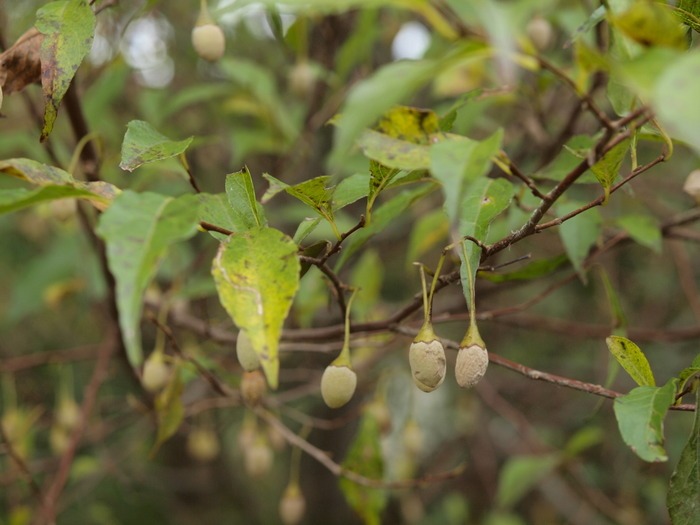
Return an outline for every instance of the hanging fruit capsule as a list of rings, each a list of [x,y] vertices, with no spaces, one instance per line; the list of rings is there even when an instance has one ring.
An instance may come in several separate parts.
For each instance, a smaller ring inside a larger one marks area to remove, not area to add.
[[[225,36],[221,28],[215,24],[209,13],[206,0],[202,0],[199,16],[195,26],[192,31],[192,43],[195,50],[202,59],[213,62],[219,60],[223,55],[225,51]]]
[[[464,338],[460,344],[455,367],[455,377],[460,387],[465,388],[470,388],[477,384],[485,374],[488,366],[489,360],[488,353],[484,342],[480,336],[474,321],[470,326]]]

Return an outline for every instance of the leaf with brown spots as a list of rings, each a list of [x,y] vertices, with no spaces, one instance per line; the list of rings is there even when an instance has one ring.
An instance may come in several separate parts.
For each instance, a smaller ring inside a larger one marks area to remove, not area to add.
[[[95,27],[95,15],[86,0],[67,0],[48,3],[37,12],[37,28],[45,37],[41,46],[41,79],[45,102],[44,123],[41,134],[41,142],[45,140],[52,130],[57,114],[58,107],[83,59],[91,49]]]

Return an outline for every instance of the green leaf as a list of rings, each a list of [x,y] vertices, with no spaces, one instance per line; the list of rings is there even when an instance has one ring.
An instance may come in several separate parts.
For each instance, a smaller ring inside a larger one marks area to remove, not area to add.
[[[200,193],[195,196],[199,202],[198,215],[198,221],[211,223],[231,231],[239,231],[243,230],[240,223],[238,215],[230,205],[225,193],[214,194]],[[222,240],[228,237],[220,232],[208,232],[217,239]]]
[[[225,187],[227,197],[231,209],[236,218],[238,226],[234,231],[244,231],[257,226],[265,226],[267,223],[263,209],[256,199],[255,191],[250,173],[246,167],[242,170],[226,176]]]
[[[682,370],[677,377],[679,378],[678,393],[682,392],[685,394],[695,391],[700,385],[700,367],[696,366],[692,366]],[[679,398],[676,402],[680,402]]]
[[[419,60],[417,61],[400,61],[389,64],[381,68],[370,77],[354,85],[347,97],[344,105],[341,110],[342,116],[336,129],[335,146],[335,151],[345,152],[350,149],[358,136],[389,108],[401,102],[423,85],[431,80],[440,69],[443,61],[437,60]]]
[[[605,194],[605,203],[609,197],[610,189],[618,175],[626,154],[630,146],[631,141],[627,139],[616,145],[610,150],[596,163],[590,169],[603,187]]]
[[[657,116],[667,132],[673,137],[685,141],[696,153],[700,153],[700,135],[698,131],[700,124],[700,106],[697,102],[697,95],[700,91],[700,75],[696,74],[700,67],[700,50],[694,49],[672,62],[670,66],[665,69],[656,83],[651,97],[651,101]]]
[[[357,140],[357,144],[365,156],[393,170],[412,170],[425,169],[429,168],[430,150],[429,145],[418,144],[390,136],[375,130],[364,130]]]
[[[449,224],[446,216],[443,210],[438,209],[431,212],[421,215],[412,230],[410,235],[406,258],[406,264],[410,266],[415,261],[416,261],[439,243],[448,237],[449,231]]]
[[[465,195],[470,189],[470,183],[487,173],[492,163],[492,159],[500,150],[503,137],[503,130],[499,130],[483,141],[474,141],[465,137],[459,142],[447,141],[438,143],[432,146],[430,153],[430,169],[433,176],[442,183],[443,194],[445,199],[444,208],[453,227],[459,222],[464,205]]]
[[[84,182],[75,180],[70,174],[58,168],[25,158],[14,158],[0,161],[0,172],[20,179],[41,187],[40,189],[32,190],[17,189],[3,191],[4,197],[0,197],[0,213],[10,212],[43,201],[70,197],[86,199],[99,209],[104,211],[114,197],[119,194],[120,190],[111,184],[101,181],[95,182]]]
[[[646,357],[639,347],[633,342],[625,337],[615,336],[611,336],[605,339],[609,350],[623,368],[638,385],[643,386],[655,386],[656,384],[650,365]]]
[[[700,1],[696,0],[679,0],[676,7],[668,6],[675,10],[676,15],[687,25],[697,32],[700,32]]]
[[[515,191],[511,183],[505,179],[492,179],[483,177],[476,180],[469,185],[462,199],[458,230],[460,236],[471,236],[483,242],[486,238],[491,222],[509,206]],[[459,251],[462,262],[460,270],[463,291],[468,304],[474,305],[474,286],[482,249],[474,243],[467,240],[464,244],[464,249]],[[448,191],[445,187],[444,191]]]
[[[577,456],[584,452],[584,451],[605,441],[606,436],[605,432],[601,427],[593,426],[587,426],[576,432],[566,443],[564,452],[568,458]]]
[[[677,465],[671,477],[667,498],[667,506],[673,525],[695,525],[700,514],[700,387],[696,392],[696,407],[693,426],[688,440],[682,452]]]
[[[384,203],[373,212],[371,223],[355,233],[345,241],[344,247],[334,269],[338,271],[347,260],[370,239],[375,235],[384,230],[392,221],[401,216],[408,210],[413,203],[427,194],[435,188],[433,184],[426,184],[418,188],[400,193]]]
[[[272,228],[262,227],[239,235],[231,236],[227,242],[221,244],[212,266],[212,270],[220,301],[239,329],[246,331],[260,360],[271,388],[277,388],[279,364],[278,349],[282,328],[299,286],[300,267],[296,245],[288,236]]]
[[[601,219],[599,210],[592,208],[564,222],[559,228],[559,234],[568,257],[581,278],[585,281],[583,264],[590,250],[597,242],[601,232]],[[581,207],[583,203],[570,201],[557,206],[557,215],[563,216]]]
[[[41,133],[41,142],[45,140],[52,131],[60,103],[67,91],[73,78],[83,59],[91,49],[95,27],[95,16],[87,0],[68,0],[48,3],[37,11],[36,28],[45,35],[40,52],[42,89],[45,101],[44,121]]]
[[[108,264],[116,280],[116,292],[120,326],[131,366],[139,366],[143,360],[140,332],[140,323],[144,293],[156,272],[159,262],[171,244],[188,239],[196,233],[198,205],[194,194],[175,198],[153,193],[137,193],[127,190],[114,200],[111,206],[100,218],[96,233],[106,242]]]
[[[317,228],[320,223],[322,219],[319,217],[314,218],[307,218],[302,221],[298,226],[296,231],[293,237],[293,241],[298,245],[303,241]]]
[[[642,0],[634,2],[625,12],[610,18],[611,23],[621,30],[627,37],[644,46],[653,46],[687,49],[687,42],[684,29],[672,12],[660,3],[654,1]]]
[[[494,271],[478,271],[478,277],[496,283],[525,280],[531,280],[551,274],[569,260],[566,255],[560,255],[552,258],[535,261],[530,262],[522,268],[508,273],[501,273]]]
[[[561,456],[557,453],[534,456],[517,456],[509,458],[500,472],[496,501],[500,507],[508,508],[515,504],[558,466],[561,461]]]
[[[653,216],[645,214],[629,214],[618,217],[616,221],[619,226],[626,231],[635,242],[650,249],[656,253],[661,255],[662,247],[662,236],[658,221]]]
[[[611,317],[611,324],[613,331],[613,335],[618,336],[622,336],[626,335],[627,320],[618,294],[611,282],[605,269],[600,266],[600,273],[603,284],[610,309]],[[612,373],[612,368],[608,371]],[[612,355],[616,358],[615,354]],[[653,382],[653,376],[651,378]]]
[[[278,192],[276,188],[281,188],[289,194],[304,203],[310,207],[330,224],[337,238],[340,238],[340,234],[335,223],[333,209],[333,199],[334,187],[326,185],[331,178],[328,176],[321,176],[310,179],[298,184],[291,186],[266,173],[263,175],[271,184],[271,190],[266,193],[266,198],[270,198]]]
[[[360,474],[371,479],[382,480],[384,471],[384,464],[381,449],[379,424],[370,411],[366,411],[363,417],[357,434],[342,465],[344,469]],[[388,501],[388,496],[385,490],[362,486],[346,478],[341,478],[339,484],[340,488],[348,503],[362,519],[366,525],[381,525],[381,513]]]
[[[644,386],[637,387],[624,396],[616,398],[614,402],[614,410],[621,435],[625,443],[642,459],[649,462],[660,462],[667,461],[668,457],[664,448],[663,423],[668,408],[673,404],[675,396],[677,379],[675,377],[662,387]]]
[[[333,210],[336,211],[365,197],[367,197],[370,190],[370,174],[366,173],[357,173],[346,177],[338,183],[333,194]]]
[[[175,434],[184,419],[185,412],[183,403],[181,398],[184,386],[181,378],[180,367],[176,366],[168,383],[164,389],[156,396],[154,403],[158,428],[157,431],[156,441],[151,451],[151,456],[154,456],[162,444]]]
[[[147,121],[133,120],[128,123],[121,150],[120,168],[129,171],[133,171],[141,165],[181,155],[191,144],[193,137],[178,141],[171,140],[157,131]]]

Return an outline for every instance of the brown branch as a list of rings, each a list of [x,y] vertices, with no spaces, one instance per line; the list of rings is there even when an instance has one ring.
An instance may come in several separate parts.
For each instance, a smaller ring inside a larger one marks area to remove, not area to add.
[[[9,436],[6,431],[2,422],[0,422],[0,436],[5,444],[5,448],[12,461],[16,464],[19,470],[26,479],[34,496],[39,502],[41,508],[45,508],[47,505],[46,500],[41,489],[32,474],[28,466],[22,457],[15,448]]]
[[[216,232],[227,236],[232,235],[236,232],[232,231],[205,221],[200,221],[199,224],[204,230]]]
[[[331,459],[328,454],[296,434],[285,425],[272,413],[259,407],[255,409],[256,415],[265,421],[282,435],[287,442],[305,452],[329,470],[333,475],[347,479],[359,485],[373,488],[392,489],[405,489],[425,486],[433,483],[456,478],[464,472],[467,464],[462,464],[451,470],[426,476],[416,479],[396,481],[388,481],[370,478],[349,470]]]
[[[77,448],[86,429],[88,420],[96,401],[100,386],[107,377],[110,360],[112,355],[119,346],[119,338],[116,332],[112,332],[101,345],[98,351],[97,360],[90,380],[84,391],[84,396],[80,411],[80,419],[72,433],[66,450],[60,458],[58,469],[53,479],[47,479],[45,486],[45,505],[38,514],[34,523],[39,525],[55,523],[59,498],[66,483]]]
[[[0,361],[0,373],[15,373],[24,370],[44,365],[56,363],[62,363],[74,361],[89,360],[94,358],[97,349],[100,345],[85,345],[79,347],[62,350],[39,352],[27,355],[7,358]]]

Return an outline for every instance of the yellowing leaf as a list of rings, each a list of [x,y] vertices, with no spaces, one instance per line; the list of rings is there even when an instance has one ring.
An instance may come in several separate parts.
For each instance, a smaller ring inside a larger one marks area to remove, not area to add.
[[[639,43],[646,46],[656,46],[686,49],[688,44],[685,35],[685,31],[678,18],[665,6],[659,2],[647,0],[637,0],[625,11],[619,15],[612,18],[611,22],[623,32],[626,36]]]
[[[639,347],[633,342],[625,337],[615,336],[611,336],[606,339],[606,343],[610,351],[620,364],[638,385],[643,386],[655,386],[655,380],[650,366],[646,357]]]
[[[624,140],[611,149],[596,163],[590,168],[602,186],[605,192],[605,202],[608,199],[611,187],[618,174],[626,153],[630,145],[630,140]]]
[[[260,360],[271,389],[277,387],[279,366],[278,347],[284,321],[288,314],[299,285],[300,265],[297,255],[297,246],[288,236],[275,229],[266,227],[252,230],[242,235],[231,236],[227,242],[221,244],[212,266],[212,271],[221,303],[239,328],[246,331]]]
[[[45,35],[41,48],[41,79],[45,102],[44,124],[41,133],[41,141],[45,140],[53,129],[59,105],[83,59],[91,49],[95,26],[95,16],[87,0],[68,0],[48,3],[37,12],[37,29]]]

